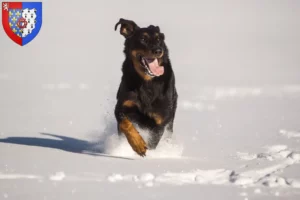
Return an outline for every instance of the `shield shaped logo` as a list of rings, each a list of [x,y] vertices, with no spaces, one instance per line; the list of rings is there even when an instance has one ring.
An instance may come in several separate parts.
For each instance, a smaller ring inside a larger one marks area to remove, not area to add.
[[[41,28],[42,22],[42,2],[2,2],[2,24],[4,29],[6,33],[13,41],[21,46],[25,45],[32,41],[38,34]]]

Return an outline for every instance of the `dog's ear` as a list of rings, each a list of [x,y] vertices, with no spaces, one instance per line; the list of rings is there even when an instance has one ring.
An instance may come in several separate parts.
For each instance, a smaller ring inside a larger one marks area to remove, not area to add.
[[[165,40],[165,37],[164,33],[160,33],[161,39],[164,40]]]
[[[139,29],[139,28],[134,21],[128,20],[121,18],[120,19],[118,23],[116,23],[115,28],[115,32],[117,29],[118,25],[121,25],[120,32],[120,34],[124,36],[126,38],[127,38],[133,35],[134,32],[138,29]]]
[[[160,32],[160,30],[159,26],[149,25],[148,28],[153,29],[157,32]]]

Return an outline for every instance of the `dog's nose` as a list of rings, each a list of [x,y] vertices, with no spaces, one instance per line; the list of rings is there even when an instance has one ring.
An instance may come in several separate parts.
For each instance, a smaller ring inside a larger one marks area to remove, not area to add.
[[[162,52],[162,49],[160,48],[155,48],[153,51],[154,55],[158,57],[161,56]]]

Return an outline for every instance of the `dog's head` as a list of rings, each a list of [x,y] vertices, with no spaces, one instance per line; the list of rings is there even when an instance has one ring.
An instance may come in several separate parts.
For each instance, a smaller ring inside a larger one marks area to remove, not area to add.
[[[118,25],[121,25],[120,34],[124,36],[126,40],[125,43],[125,54],[132,59],[134,67],[140,76],[146,80],[150,80],[155,77],[162,76],[164,73],[164,66],[160,66],[163,64],[164,57],[167,56],[167,49],[166,45],[164,41],[165,37],[163,33],[160,32],[160,27],[151,25],[145,28],[141,28],[134,22],[130,20],[126,20],[121,18],[115,26],[115,30],[117,30]]]

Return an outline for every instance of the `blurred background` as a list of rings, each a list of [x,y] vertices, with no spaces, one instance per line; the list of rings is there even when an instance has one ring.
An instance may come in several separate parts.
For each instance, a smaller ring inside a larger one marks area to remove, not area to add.
[[[67,135],[84,135],[88,132],[101,129],[103,117],[112,113],[115,100],[115,95],[121,76],[121,65],[124,59],[123,50],[124,39],[118,31],[114,31],[114,26],[121,17],[127,19],[134,20],[139,26],[158,25],[166,36],[166,42],[170,51],[170,56],[176,76],[176,82],[181,98],[185,98],[184,91],[191,87],[198,88],[209,86],[216,87],[230,86],[237,87],[255,87],[291,85],[300,85],[300,1],[292,0],[283,1],[279,0],[224,1],[206,0],[166,1],[155,0],[97,1],[99,0],[73,1],[44,0],[43,5],[43,24],[40,32],[34,40],[25,46],[21,47],[12,42],[1,27],[0,32],[0,131],[9,134],[35,134],[42,131],[60,133]]]

